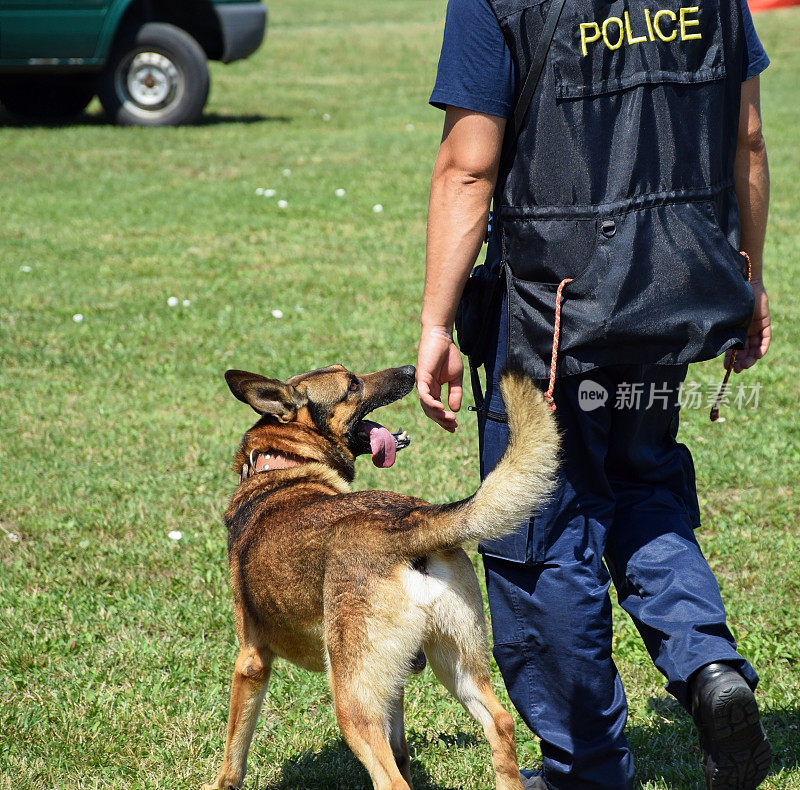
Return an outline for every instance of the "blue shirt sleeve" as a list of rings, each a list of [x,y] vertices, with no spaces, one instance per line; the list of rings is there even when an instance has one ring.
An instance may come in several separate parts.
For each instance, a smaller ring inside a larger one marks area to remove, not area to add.
[[[515,78],[511,55],[497,20],[486,0],[449,0],[447,10],[443,41],[435,85],[430,100],[431,104],[442,109],[449,105],[506,118],[512,116],[515,97]]]
[[[512,59],[498,22],[486,0],[448,0],[443,41],[435,85],[429,102],[442,110],[448,105],[507,118],[512,117],[515,100],[517,77]],[[742,77],[743,81],[758,75],[766,69],[770,61],[757,35],[747,0],[740,0],[745,42]]]
[[[743,82],[763,72],[771,64],[756,32],[752,17],[747,0],[740,0],[745,41],[745,49],[743,61]]]

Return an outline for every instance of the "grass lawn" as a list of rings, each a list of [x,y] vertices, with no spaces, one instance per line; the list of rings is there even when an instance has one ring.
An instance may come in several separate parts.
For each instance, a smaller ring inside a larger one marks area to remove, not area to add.
[[[419,0],[285,2],[274,6],[267,44],[250,60],[212,69],[213,91],[203,124],[183,129],[117,129],[104,124],[96,102],[82,121],[66,127],[16,127],[0,114],[0,471],[0,790],[67,788],[195,788],[214,777],[222,756],[229,679],[235,648],[221,513],[236,481],[228,464],[252,413],[230,396],[221,373],[232,366],[282,377],[336,361],[362,372],[414,361],[422,278],[427,187],[443,116],[425,104],[435,73],[445,6]],[[797,352],[800,328],[795,284],[800,273],[798,158],[800,9],[760,15],[756,24],[773,62],[761,84],[774,191],[765,271],[774,309],[775,348],[743,381],[762,384],[758,410],[727,410],[725,423],[709,424],[706,410],[686,410],[681,434],[695,455],[705,524],[698,536],[719,579],[740,648],[762,675],[759,697],[776,756],[767,788],[800,788],[800,492]],[[339,736],[324,679],[279,662],[253,743],[248,788],[369,788],[367,775]],[[699,753],[688,718],[668,695],[624,612],[616,612],[616,656],[630,699],[629,733],[642,789],[700,789]],[[474,790],[492,785],[489,754],[479,730],[427,673],[409,684],[407,721],[417,789]],[[468,494],[477,484],[476,441],[471,413],[463,412],[463,429],[452,437],[424,419],[413,396],[383,411],[383,422],[410,430],[416,441],[388,473],[361,461],[357,487],[387,487],[442,502]],[[540,760],[536,739],[519,724],[520,763],[533,766]],[[697,365],[689,377],[705,386],[719,381],[721,365]],[[256,196],[258,186],[278,191],[274,199]]]

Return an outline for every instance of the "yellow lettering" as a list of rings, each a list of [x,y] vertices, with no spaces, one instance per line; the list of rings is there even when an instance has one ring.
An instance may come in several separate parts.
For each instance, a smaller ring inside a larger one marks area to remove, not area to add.
[[[588,23],[582,23],[580,26],[581,44],[583,55],[587,56],[587,43],[591,43],[596,41],[600,38],[601,34],[599,25],[595,22],[590,22]],[[591,38],[587,36],[587,31],[590,29],[594,29],[594,34]]]
[[[702,34],[700,33],[686,34],[686,27],[698,26],[700,23],[698,19],[693,19],[687,20],[686,17],[689,14],[694,14],[699,12],[699,7],[681,7],[679,12],[680,16],[680,20],[681,40],[702,39]]]
[[[621,47],[624,37],[623,23],[621,19],[617,17],[609,17],[603,22],[602,29],[602,33],[605,44],[611,50],[615,50]],[[613,46],[608,37],[607,33],[608,25],[613,22],[619,26],[619,39]]]
[[[649,9],[645,8],[644,11],[646,23],[648,31],[649,38],[650,42],[655,40],[654,35]]]
[[[628,46],[629,45],[646,42],[647,38],[646,36],[634,37],[632,33],[629,11],[625,11],[624,14],[625,26]]]
[[[669,9],[659,9],[652,14],[649,8],[643,8],[646,30],[640,35],[635,35],[633,31],[630,12],[625,10],[622,17],[610,17],[601,22],[586,22],[579,25],[581,50],[584,56],[588,56],[588,45],[602,38],[607,48],[612,51],[620,48],[624,42],[630,45],[659,40],[665,43],[673,42],[680,32],[680,41],[702,39],[701,32],[689,32],[689,29],[700,25],[699,14],[699,5],[689,7],[681,7],[677,13]],[[609,27],[615,23],[619,29],[619,36],[616,41],[609,37]],[[673,24],[664,25],[663,17]]]
[[[658,20],[663,16],[667,16],[674,22],[676,21],[676,17],[675,13],[668,9],[662,9],[655,14],[653,20],[653,26],[656,33],[663,42],[667,43],[674,40],[677,35],[677,29],[673,30],[671,36],[666,36],[662,31]]]

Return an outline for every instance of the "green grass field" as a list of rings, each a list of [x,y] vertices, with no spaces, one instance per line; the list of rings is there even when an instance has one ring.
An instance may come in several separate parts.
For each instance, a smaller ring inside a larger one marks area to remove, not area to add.
[[[203,124],[183,129],[122,129],[106,126],[95,103],[81,123],[63,127],[16,127],[0,114],[0,470],[0,790],[67,788],[195,788],[214,777],[222,756],[229,678],[235,648],[221,513],[236,481],[228,464],[252,413],[229,395],[221,373],[232,366],[282,377],[336,361],[362,372],[414,361],[422,282],[427,186],[443,116],[425,103],[435,75],[445,5],[418,0],[286,2],[275,5],[267,44],[251,60],[213,69],[213,92]],[[765,278],[772,298],[776,339],[769,357],[741,380],[762,385],[758,410],[727,410],[725,423],[709,424],[706,409],[685,411],[681,436],[695,454],[705,525],[698,536],[719,579],[741,649],[762,675],[759,696],[776,757],[766,788],[800,788],[800,492],[799,378],[800,316],[794,291],[800,269],[798,161],[800,9],[758,16],[757,26],[774,64],[761,80],[773,189]],[[369,788],[367,775],[339,736],[324,679],[279,662],[252,748],[247,788]],[[670,699],[624,612],[616,612],[616,656],[630,699],[629,733],[642,789],[700,789],[699,753],[687,715]],[[427,673],[409,682],[407,720],[417,789],[475,790],[492,786],[489,754],[479,730]],[[416,440],[389,472],[362,461],[357,487],[386,487],[443,502],[467,494],[478,484],[473,414],[464,411],[461,430],[452,437],[424,419],[413,396],[383,411],[383,422],[410,430]],[[518,726],[520,763],[534,767],[540,758],[536,739]],[[689,377],[705,386],[718,382],[722,366],[716,361],[694,368]],[[278,190],[274,199],[255,196],[258,186]]]

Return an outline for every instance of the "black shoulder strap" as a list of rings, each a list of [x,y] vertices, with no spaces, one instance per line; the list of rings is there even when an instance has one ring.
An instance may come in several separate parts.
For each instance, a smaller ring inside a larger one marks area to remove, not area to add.
[[[534,93],[538,84],[541,74],[565,0],[551,0],[550,8],[537,44],[514,111],[515,136],[518,137],[524,122],[525,117]]]

